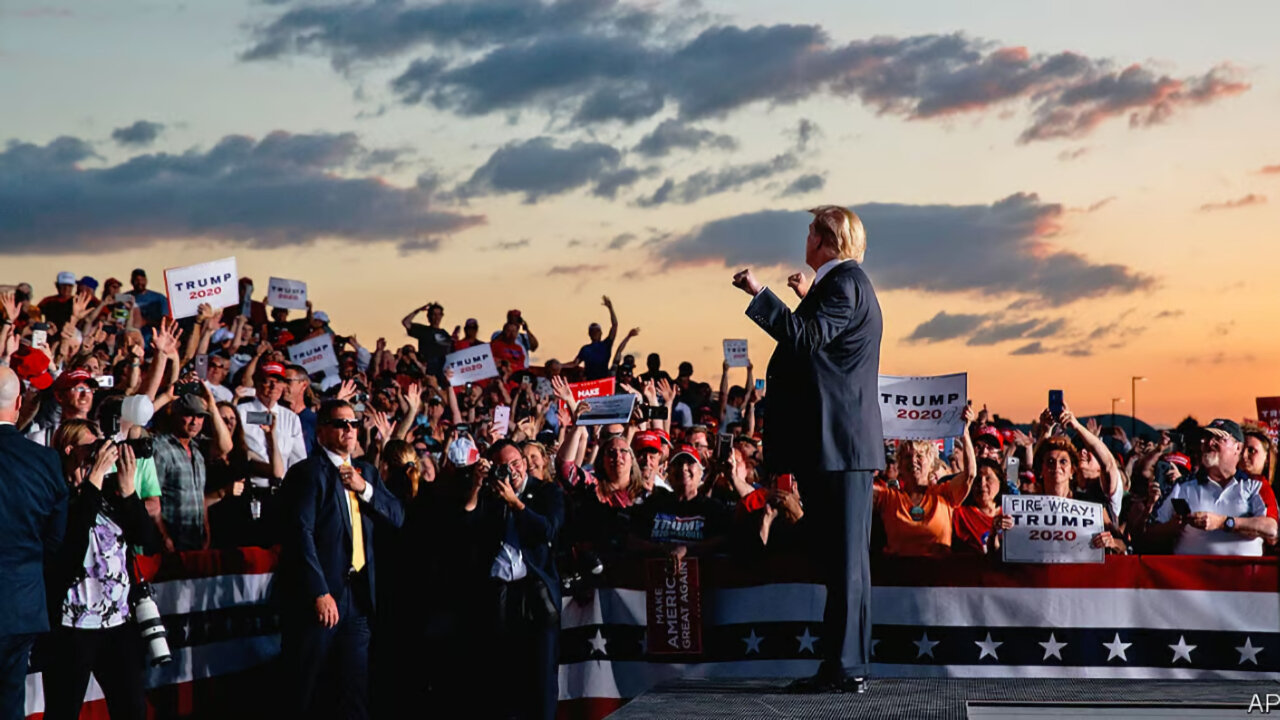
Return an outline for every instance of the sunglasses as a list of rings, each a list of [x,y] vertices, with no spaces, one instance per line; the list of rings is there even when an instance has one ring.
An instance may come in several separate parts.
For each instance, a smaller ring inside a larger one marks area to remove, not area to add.
[[[332,428],[337,429],[357,429],[361,423],[355,419],[339,419],[333,419],[328,421],[327,425]]]

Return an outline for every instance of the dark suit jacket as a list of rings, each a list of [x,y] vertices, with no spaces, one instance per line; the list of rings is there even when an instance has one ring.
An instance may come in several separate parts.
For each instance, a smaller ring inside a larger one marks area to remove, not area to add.
[[[347,496],[337,469],[324,452],[320,451],[289,469],[282,486],[282,512],[285,524],[278,574],[277,597],[286,612],[314,615],[314,600],[328,593],[339,603],[347,590],[346,577],[352,561],[351,521]],[[374,467],[360,459],[353,459],[352,464],[374,489],[371,502],[360,501],[367,575],[370,593],[376,605],[376,567],[375,538],[378,532],[400,527],[404,520],[404,511],[400,502],[385,488]]]
[[[12,425],[0,425],[0,579],[0,636],[45,632],[49,630],[46,599],[45,573],[63,541],[68,511],[68,486],[62,475],[58,454],[52,449],[41,446],[22,437]]]
[[[746,313],[778,342],[767,370],[769,397],[764,431],[765,463],[774,472],[846,471],[883,469],[885,462],[878,387],[882,318],[878,301],[870,280],[857,262],[850,260],[837,265],[812,288],[793,312],[767,288],[755,296]]]
[[[546,586],[556,608],[560,608],[562,591],[555,563],[556,546],[565,515],[564,494],[558,484],[528,478],[519,496],[526,507],[514,515],[516,528],[524,561],[529,572],[539,578]],[[478,583],[487,581],[493,562],[499,552],[504,537],[506,513],[511,511],[504,501],[486,491],[482,491],[475,510],[464,514],[465,541],[476,549],[472,581]]]

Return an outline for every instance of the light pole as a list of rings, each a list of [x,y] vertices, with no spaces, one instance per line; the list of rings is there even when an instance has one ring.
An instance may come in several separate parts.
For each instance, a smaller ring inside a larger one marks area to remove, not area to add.
[[[1148,379],[1143,376],[1132,376],[1131,381],[1131,425],[1130,442],[1136,437],[1136,382],[1141,381],[1145,381]]]
[[[1123,402],[1123,398],[1113,397],[1111,400],[1111,406],[1112,424],[1113,428],[1116,424],[1116,407],[1117,403]]]

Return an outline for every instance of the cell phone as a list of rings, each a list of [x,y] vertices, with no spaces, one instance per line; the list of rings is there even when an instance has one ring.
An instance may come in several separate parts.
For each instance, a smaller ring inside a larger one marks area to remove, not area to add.
[[[777,492],[788,493],[794,492],[795,484],[794,479],[794,475],[790,474],[783,474],[778,476],[776,483]]]
[[[455,426],[455,430],[460,434],[466,434],[470,432],[470,425],[466,423],[460,423]]]
[[[717,434],[716,461],[719,463],[728,463],[732,447],[732,436],[727,434]]]
[[[661,420],[667,420],[669,417],[669,409],[664,405],[653,405],[647,407],[647,415],[648,419]]]
[[[201,394],[201,383],[197,382],[184,382],[174,384],[174,392],[175,396],[179,397],[190,394],[199,395]]]
[[[1011,454],[1006,463],[1006,484],[1010,487],[1016,488],[1019,487],[1020,458]]]
[[[266,411],[247,411],[245,414],[245,425],[267,425],[271,424],[271,413]]]
[[[112,319],[122,324],[128,321],[131,312],[127,306],[121,306],[112,310]]]
[[[1190,514],[1191,510],[1187,501],[1182,498],[1173,498],[1170,502],[1176,514],[1180,516],[1186,516]]]
[[[521,386],[526,388],[532,385],[532,377],[529,375],[524,375],[521,380]]]
[[[765,387],[765,379],[755,379],[755,387],[756,391],[760,392],[764,391]]]
[[[198,354],[194,360],[194,366],[196,374],[202,381],[207,380],[208,364],[208,356],[204,354]]]
[[[30,341],[32,347],[47,347],[47,331],[42,329],[33,329]]]
[[[93,377],[99,389],[109,389],[114,387],[114,376],[110,375],[101,375]]]
[[[1063,390],[1049,390],[1049,409],[1052,416],[1056,419],[1060,417],[1064,408]]]
[[[129,307],[135,303],[135,297],[128,293],[118,293],[113,298],[115,302]],[[127,307],[126,309],[126,317],[127,315]]]

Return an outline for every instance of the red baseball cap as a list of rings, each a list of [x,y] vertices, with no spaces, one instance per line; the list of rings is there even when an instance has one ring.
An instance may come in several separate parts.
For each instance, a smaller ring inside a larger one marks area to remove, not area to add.
[[[55,383],[55,390],[66,390],[83,383],[97,389],[98,384],[91,374],[87,371],[82,369],[78,369],[60,374]]]
[[[662,448],[662,438],[654,431],[642,431],[635,435],[632,442],[632,447],[633,451],[651,450],[660,452]]]
[[[701,467],[702,463],[697,448],[688,444],[682,444],[675,447],[675,452],[668,461],[673,465],[681,456],[686,456]]]
[[[1180,467],[1183,472],[1190,472],[1191,469],[1190,458],[1186,455],[1182,453],[1168,453],[1164,459],[1174,465]]]
[[[993,426],[987,425],[979,429],[976,434],[975,442],[989,438],[993,441],[999,449],[1003,450],[1004,441],[1000,430]]]
[[[669,446],[672,444],[670,436],[666,430],[662,429],[656,429],[651,431],[650,431],[658,436],[661,442]]]
[[[279,363],[273,362],[269,362],[260,365],[257,372],[258,377],[263,378],[270,376],[274,376],[282,378],[286,377],[285,368]]]
[[[23,345],[11,356],[10,361],[11,368],[19,378],[26,381],[39,390],[45,390],[53,384],[55,378],[47,371],[51,360],[44,352],[32,349],[29,345]]]

